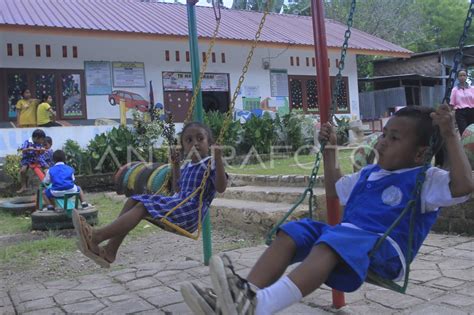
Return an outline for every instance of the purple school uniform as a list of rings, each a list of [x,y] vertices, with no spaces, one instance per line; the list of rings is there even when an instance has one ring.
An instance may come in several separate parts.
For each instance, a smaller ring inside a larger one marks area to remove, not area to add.
[[[34,151],[24,151],[26,152],[22,152],[22,156],[21,163],[20,161],[21,166],[26,166],[33,163],[40,163],[41,165],[40,156]],[[44,147],[40,144],[37,144],[29,140],[26,140],[22,145],[20,149],[21,150],[23,150],[28,148],[32,148],[39,149]]]

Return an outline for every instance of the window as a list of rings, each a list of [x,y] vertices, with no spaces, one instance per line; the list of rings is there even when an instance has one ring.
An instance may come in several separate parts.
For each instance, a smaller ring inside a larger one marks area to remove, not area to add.
[[[306,57],[306,66],[309,67],[309,57]]]
[[[24,56],[24,48],[23,44],[18,44],[18,52],[19,56]]]
[[[186,62],[190,62],[190,52],[188,51],[186,51]]]
[[[13,47],[11,43],[8,43],[7,46],[7,56],[12,56],[13,54]]]
[[[73,46],[73,58],[78,58],[78,50],[77,46]]]
[[[166,61],[170,61],[170,54],[169,50],[166,50],[165,53],[165,59]]]
[[[46,57],[51,57],[51,47],[50,45],[46,45]]]
[[[225,54],[223,51],[221,54],[221,61],[222,63],[226,63],[226,59]]]
[[[212,61],[212,63],[215,63],[216,61],[216,56],[214,52],[213,51],[211,55]]]
[[[36,57],[41,57],[41,46],[38,44],[35,45]]]
[[[292,56],[290,56],[290,65],[293,66],[294,66],[294,57]]]
[[[206,62],[206,53],[204,52],[202,52],[202,61],[205,62]]]
[[[67,50],[67,46],[62,46],[62,52],[63,58],[67,58],[68,55]]]
[[[180,60],[180,52],[179,51],[175,51],[175,58],[176,62],[179,62]]]
[[[296,57],[296,66],[300,66],[300,62],[299,57]]]

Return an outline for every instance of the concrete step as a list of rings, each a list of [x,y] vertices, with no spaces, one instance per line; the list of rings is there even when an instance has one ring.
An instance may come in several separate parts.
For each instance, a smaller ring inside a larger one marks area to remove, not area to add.
[[[248,185],[257,186],[298,187],[307,187],[310,179],[309,174],[304,176],[302,175],[256,175],[234,174],[229,174],[230,180],[232,186],[244,186]],[[316,181],[314,187],[324,187],[324,176],[317,176]]]
[[[287,187],[265,186],[248,186],[228,187],[225,192],[220,197],[227,199],[235,199],[253,201],[280,203],[287,203],[292,204],[298,201],[305,189],[302,187]],[[320,199],[319,197],[324,196],[325,192],[323,188],[316,187],[313,190],[314,195]]]
[[[266,235],[270,230],[287,212],[294,204],[279,202],[281,203],[270,202],[254,201],[233,199],[215,198],[211,205],[211,220],[214,225],[227,226],[254,234]],[[288,220],[295,220],[308,216],[308,203],[298,206]],[[317,209],[313,209],[313,218],[320,220],[326,220],[326,212],[325,214],[326,204],[324,200],[324,203],[319,203]]]

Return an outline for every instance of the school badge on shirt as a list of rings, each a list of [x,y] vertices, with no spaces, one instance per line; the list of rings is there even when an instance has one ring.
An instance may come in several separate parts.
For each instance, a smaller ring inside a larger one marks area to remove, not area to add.
[[[382,194],[382,200],[384,204],[391,206],[396,206],[400,204],[402,200],[403,195],[401,189],[397,187],[392,185],[385,189]]]

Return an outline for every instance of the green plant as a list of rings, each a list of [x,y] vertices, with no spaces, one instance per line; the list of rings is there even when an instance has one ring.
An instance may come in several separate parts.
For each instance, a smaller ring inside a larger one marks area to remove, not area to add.
[[[337,125],[336,133],[337,139],[337,144],[339,145],[343,145],[347,143],[349,138],[349,125],[350,119],[346,117],[339,118],[335,116],[335,118]]]
[[[148,156],[143,149],[138,146],[138,142],[133,132],[125,127],[121,126],[118,128],[114,128],[109,132],[96,135],[95,138],[90,141],[87,148],[87,152],[90,156],[92,166],[94,171],[103,172],[113,172],[117,170],[119,166],[128,162],[128,157],[134,158],[133,151],[144,157]]]
[[[224,122],[225,115],[218,111],[210,111],[206,113],[204,119],[204,123],[210,128],[215,139],[219,136]],[[240,122],[232,120],[224,134],[224,143],[221,145],[231,146],[235,147],[238,144],[241,131],[241,127]]]
[[[154,110],[151,116],[148,112],[143,113],[137,110],[132,110],[133,124],[134,127],[133,132],[135,135],[138,145],[142,151],[146,151],[150,147],[155,146],[157,141],[162,135],[163,131],[164,123],[163,121],[158,119],[163,112],[159,110]]]
[[[82,149],[76,141],[68,139],[64,145],[63,150],[66,156],[66,164],[67,164],[75,169],[75,175],[84,175],[92,173],[91,161],[86,151]]]
[[[19,184],[20,183],[19,178],[20,163],[21,161],[22,156],[18,154],[16,155],[7,155],[5,158],[5,162],[3,168],[4,171],[7,176],[11,178],[12,181],[15,186]]]
[[[242,141],[239,146],[239,153],[247,154],[253,146],[259,154],[269,153],[271,149],[271,146],[274,142],[275,137],[274,128],[274,123],[272,119],[268,113],[266,113],[260,118],[255,117],[257,116],[252,116],[243,126],[243,136]]]

